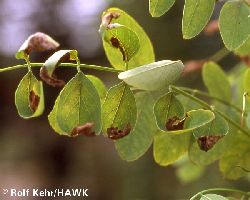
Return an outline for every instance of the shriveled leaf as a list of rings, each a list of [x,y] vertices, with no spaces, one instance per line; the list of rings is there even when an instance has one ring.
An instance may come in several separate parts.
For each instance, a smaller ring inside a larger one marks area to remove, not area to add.
[[[166,132],[160,131],[155,135],[154,140],[153,151],[155,162],[162,166],[166,166],[173,163],[181,157],[188,149],[190,138],[190,134],[173,135],[171,132]]]
[[[153,141],[154,134],[156,133],[157,129],[153,112],[153,108],[154,100],[151,95],[150,93],[145,92],[141,92],[135,95],[136,99],[138,117],[135,126],[134,130],[129,135],[125,137],[115,141],[115,146],[119,154],[122,159],[128,161],[132,161],[136,160],[140,157],[148,150],[151,145]]]
[[[44,64],[41,68],[40,71],[40,78],[48,84],[55,87],[60,87],[65,85],[65,82],[62,80],[57,79],[55,75],[54,76],[54,71],[56,68],[60,63],[61,62],[65,60],[74,60],[78,63],[79,63],[78,54],[76,50],[60,50],[56,52],[46,60]]]
[[[153,18],[154,17],[159,17],[166,13],[173,5],[175,1],[176,0],[149,0],[149,11]]]
[[[182,28],[183,38],[186,39],[190,39],[194,37],[200,33],[206,25],[208,22],[213,12],[214,7],[215,3],[215,0],[186,0],[185,3],[183,14],[182,24]]]
[[[160,129],[165,131],[166,130],[170,130],[168,131],[174,130],[183,129],[184,120],[182,120],[184,116],[184,109],[182,105],[172,92],[170,92],[165,95],[159,98],[156,102],[154,106],[154,112],[156,119],[157,124]]]
[[[145,32],[139,24],[130,16],[125,12],[117,8],[108,8],[103,14],[102,26],[108,26],[108,24],[113,24],[117,23],[125,26],[132,30],[139,38],[140,48],[133,58],[131,58],[128,63],[128,69],[130,69],[143,65],[154,62],[155,60],[154,52],[153,47],[149,38]],[[112,66],[117,69],[126,70],[126,68],[124,64],[123,58],[119,52],[114,53],[114,51],[109,51],[110,46],[111,45],[103,41],[103,45],[107,56]]]
[[[37,51],[41,51],[54,50],[59,47],[59,43],[46,34],[39,32],[36,33],[31,35],[28,38],[22,45],[19,49],[16,54],[16,58],[19,59],[27,59],[28,55],[32,52]]]
[[[136,102],[133,94],[128,85],[123,82],[121,82],[121,83],[110,88],[107,93],[105,100],[102,107],[102,113],[103,133],[109,137],[111,139],[118,139],[127,135],[134,129],[137,117],[137,113]]]
[[[59,134],[65,134],[65,133],[69,136],[85,135],[88,136],[98,135],[101,130],[101,108],[99,95],[94,86],[91,82],[82,72],[78,72],[77,75],[70,80],[60,93],[57,100],[52,112],[49,118],[53,128],[59,130]]]
[[[104,30],[102,34],[103,42],[104,43],[109,45],[106,45],[105,51],[107,51],[114,56],[118,56],[122,58],[123,63],[124,67],[129,61],[130,60],[135,56],[138,51],[140,47],[140,42],[138,37],[136,33],[129,28],[125,26],[118,24],[110,24],[110,26]]]
[[[219,21],[219,25],[220,31],[223,41],[225,45],[229,50],[233,50],[238,48],[249,38],[250,34],[250,7],[246,2],[242,1],[227,1],[222,8],[220,14]]]
[[[118,78],[122,80],[131,86],[137,89],[146,90],[150,91],[157,90],[164,88],[166,88],[180,77],[184,67],[183,63],[181,61],[177,61],[163,60],[164,61],[160,61],[145,65],[123,72],[118,75]]]
[[[203,196],[199,199],[202,200],[228,200],[228,198],[226,198],[220,195],[214,194],[206,194],[202,195]]]
[[[15,101],[16,107],[20,116],[23,118],[27,119],[29,118],[36,117],[42,114],[44,110],[44,103],[43,86],[41,81],[38,81],[32,73],[33,72],[28,72],[23,78],[20,82],[15,93]]]
[[[216,63],[212,62],[207,62],[209,63],[205,63],[202,69],[202,76],[204,83],[208,90],[211,95],[226,101],[231,101],[232,97],[231,87],[226,75],[220,67]]]

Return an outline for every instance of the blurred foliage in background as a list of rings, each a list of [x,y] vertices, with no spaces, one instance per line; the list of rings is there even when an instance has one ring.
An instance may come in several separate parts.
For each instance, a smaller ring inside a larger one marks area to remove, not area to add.
[[[36,119],[24,120],[19,117],[14,106],[14,95],[16,87],[22,76],[26,73],[26,69],[0,74],[0,119],[1,123],[0,130],[0,188],[75,188],[81,187],[89,189],[88,193],[91,199],[186,199],[196,192],[209,187],[232,187],[244,189],[248,189],[249,183],[245,177],[236,182],[225,181],[218,171],[218,167],[214,164],[205,169],[197,167],[197,173],[193,173],[194,168],[190,164],[178,169],[178,162],[175,166],[164,167],[158,166],[153,160],[151,148],[146,155],[131,164],[121,160],[114,149],[113,142],[103,137],[92,138],[84,137],[70,138],[57,135],[50,127],[47,121],[47,117],[60,90],[45,85],[46,110],[43,116]],[[149,35],[155,48],[156,60],[168,59],[175,60],[179,59],[184,60],[207,58],[223,46],[219,34],[209,37],[202,34],[191,40],[183,41],[181,31],[181,19],[184,0],[177,1],[172,9],[166,14],[160,18],[152,18],[148,11],[148,3],[144,1],[128,0],[113,1],[109,0],[57,0],[53,1],[45,0],[0,0],[0,67],[9,66],[19,62],[13,56],[24,40],[32,33],[39,31],[49,34],[60,43],[62,49],[77,49],[82,63],[109,66],[101,42],[98,32],[102,11],[111,6],[119,7],[127,12],[137,20]],[[181,79],[181,83],[198,88],[203,88],[200,78],[200,72],[195,72]],[[109,86],[118,81],[115,74],[85,70],[89,74],[94,74],[99,77]],[[220,63],[228,71],[238,61],[233,56],[229,56]],[[62,69],[57,73],[68,80],[75,73],[75,69]],[[43,62],[49,55],[37,53],[31,57],[32,61]],[[213,18],[217,17],[220,4],[217,4]],[[203,176],[197,181],[189,182],[194,179],[199,175]],[[38,69],[34,69],[35,74],[39,73]],[[186,162],[185,159],[179,162]]]

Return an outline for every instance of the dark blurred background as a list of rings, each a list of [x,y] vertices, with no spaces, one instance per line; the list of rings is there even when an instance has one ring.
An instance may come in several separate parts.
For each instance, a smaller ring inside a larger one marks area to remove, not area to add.
[[[200,179],[188,184],[183,182],[176,175],[176,166],[160,167],[154,161],[152,155],[152,148],[139,160],[129,163],[121,160],[115,150],[113,142],[103,137],[90,138],[86,137],[68,138],[57,135],[48,124],[47,117],[60,90],[45,85],[46,109],[44,115],[36,119],[24,120],[18,116],[14,103],[14,95],[16,87],[27,69],[20,69],[13,71],[0,73],[0,194],[0,200],[9,199],[2,194],[2,188],[44,188],[48,189],[59,188],[88,188],[89,199],[152,199],[159,200],[163,199],[172,200],[187,199],[195,193],[209,187],[239,187],[243,189],[248,186],[245,178],[235,182],[225,181],[219,172],[217,164],[209,165]],[[114,6],[125,10],[137,20],[149,35],[155,48],[156,59],[180,59],[184,60],[205,58],[211,55],[223,45],[218,34],[208,38],[202,34],[192,40],[184,41],[181,34],[181,19],[184,0],[178,0],[170,11],[160,18],[152,18],[148,11],[148,1],[130,0],[38,0],[0,0],[0,67],[10,66],[23,62],[14,59],[14,54],[26,38],[31,34],[38,31],[47,33],[60,43],[62,49],[77,49],[82,63],[110,66],[103,50],[98,31],[102,11],[109,7]],[[84,70],[85,73],[93,74],[99,77],[109,86],[117,82],[116,74],[105,72],[99,72],[91,70]],[[200,71],[181,79],[182,84],[203,88],[200,80]],[[75,74],[75,69],[59,69],[57,75],[67,80]],[[44,54],[36,54],[32,56],[32,61],[43,62],[48,55]],[[218,3],[214,16],[215,18],[221,5]],[[230,64],[233,59],[229,57],[225,62]],[[38,75],[39,69],[33,69],[34,73]],[[232,63],[225,67],[230,68]]]

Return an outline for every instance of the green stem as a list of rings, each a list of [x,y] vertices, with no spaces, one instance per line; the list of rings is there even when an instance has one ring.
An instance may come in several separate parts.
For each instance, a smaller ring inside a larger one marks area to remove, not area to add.
[[[79,68],[80,67],[88,69],[101,70],[101,71],[114,72],[118,73],[123,71],[124,70],[120,70],[113,68],[100,66],[96,65],[80,64]],[[1,72],[9,71],[22,68],[27,68],[28,66],[28,64],[19,64],[21,65],[10,66],[12,67],[7,67],[0,69],[0,73]],[[61,67],[77,67],[78,65],[79,64],[69,63],[62,63],[58,65]],[[45,63],[30,63],[30,66],[35,67],[40,67]]]
[[[228,50],[224,47],[218,51],[213,55],[206,59],[207,60],[211,60],[215,62],[217,62],[224,58],[225,57],[230,54],[230,51]]]
[[[235,127],[239,130],[246,135],[250,137],[249,131],[239,125],[238,123],[234,121],[226,115],[220,111],[218,110],[214,107],[210,105],[204,101],[194,96],[193,96],[177,87],[176,87],[172,85],[170,86],[170,90],[187,97],[196,102],[205,108],[210,110],[216,113],[222,117],[229,123]]]
[[[217,97],[211,95],[207,93],[196,89],[192,89],[184,87],[177,87],[180,89],[184,91],[197,94],[201,96],[210,98],[222,103],[225,105],[232,107],[237,111],[240,113],[243,111],[238,107],[233,104],[223,100],[224,99],[221,99]]]
[[[191,196],[190,200],[194,200],[198,198],[198,197],[202,197],[202,195],[209,193],[219,193],[223,192],[230,193],[228,192],[237,193],[245,196],[249,196],[250,198],[250,194],[249,192],[245,192],[240,190],[235,189],[223,188],[213,188],[205,190],[204,190],[196,194],[192,197]]]

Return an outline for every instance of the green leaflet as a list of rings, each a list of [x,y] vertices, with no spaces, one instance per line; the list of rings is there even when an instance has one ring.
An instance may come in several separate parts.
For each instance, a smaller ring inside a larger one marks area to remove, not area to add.
[[[215,114],[215,119],[210,123],[206,126],[199,129],[195,130],[193,134],[195,137],[191,143],[188,152],[189,157],[192,162],[201,165],[207,165],[221,158],[225,153],[225,151],[227,151],[230,140],[231,140],[230,135],[228,137],[229,128],[228,123],[221,117],[217,114]],[[223,136],[225,135],[226,136],[218,140],[214,146],[208,151],[201,150],[201,147],[199,147],[198,142],[198,138],[204,136]]]
[[[26,119],[39,116],[43,113],[44,109],[44,102],[43,87],[42,82],[38,81],[32,73],[33,72],[28,72],[23,78],[20,82],[15,93],[15,102],[18,113],[21,117]]]
[[[103,17],[108,16],[112,13],[116,13],[120,16],[117,18],[111,18],[110,22],[109,19],[106,25],[111,23],[113,23],[111,24],[118,23],[127,27],[131,29],[139,38],[140,45],[139,46],[140,48],[136,54],[129,61],[127,65],[129,70],[130,69],[143,65],[150,63],[155,61],[155,59],[153,47],[149,38],[140,25],[130,16],[125,12],[117,8],[109,8],[103,13]],[[105,52],[112,66],[117,69],[125,70],[126,68],[124,64],[123,58],[124,57],[120,56],[120,52],[115,53],[114,55],[114,51],[109,51],[110,47],[110,45],[105,42],[103,42],[103,47],[104,45]]]
[[[156,133],[157,129],[155,122],[153,111],[153,107],[154,101],[150,93],[145,92],[141,92],[135,95],[136,99],[138,117],[135,126],[134,130],[127,136],[116,141],[115,142],[115,146],[119,154],[122,159],[128,161],[132,161],[136,160],[140,157],[148,150],[151,145],[153,141],[154,133]]]
[[[189,144],[190,140],[190,134],[173,135],[171,132],[166,132],[160,131],[155,135],[154,139],[153,152],[154,158],[156,162],[157,163],[162,166],[166,166],[173,163],[181,157],[188,149]]]
[[[232,179],[237,179],[247,174],[247,170],[248,172],[250,168],[250,145],[249,147],[250,140],[248,136],[244,135],[240,132],[235,130],[231,135],[232,135],[231,142],[226,144],[231,147],[229,151],[227,147],[227,149],[226,153],[220,160],[219,164],[220,170],[224,176],[225,178]]]
[[[173,5],[175,2],[175,0],[149,0],[149,11],[153,18],[154,17],[159,17],[166,13]]]
[[[16,58],[19,59],[27,59],[29,55],[32,51],[39,51],[54,50],[59,47],[59,43],[57,42],[49,36],[43,33],[39,32],[36,33],[31,35],[30,35],[26,41],[25,39],[25,41],[16,53]]]
[[[183,38],[186,39],[190,39],[194,37],[200,33],[208,22],[213,12],[214,7],[215,3],[215,0],[186,0],[185,3],[183,14],[182,24],[182,28]]]
[[[242,57],[250,55],[250,36],[247,41],[246,39],[246,41],[242,44],[244,45],[242,45],[234,51],[234,53]]]
[[[134,129],[137,117],[137,113],[136,102],[133,94],[128,85],[123,82],[120,83],[110,88],[107,93],[105,100],[102,106],[102,114],[103,132],[106,136],[107,135],[108,129],[111,128],[117,128],[125,133],[125,129],[129,129],[128,128],[132,131]]]
[[[91,75],[86,75],[86,76],[92,83],[95,87],[99,95],[101,102],[102,104],[104,100],[106,95],[107,89],[103,82],[98,77]]]
[[[214,194],[206,194],[202,195],[203,196],[199,199],[202,200],[228,200],[228,198],[226,198],[220,195]]]
[[[207,64],[206,62],[202,68],[202,76],[204,83],[208,90],[211,95],[218,98],[229,101],[230,102],[232,98],[231,87],[226,75],[223,71],[216,63],[212,62],[208,62]]]
[[[74,60],[79,64],[80,62],[78,58],[78,52],[75,50],[60,50],[56,52],[51,56],[47,59],[43,65],[40,70],[40,76],[46,83],[55,87],[60,87],[64,85],[65,84],[64,81],[57,79],[53,74],[55,69],[62,60]]]
[[[219,26],[221,35],[224,43],[226,47],[230,50],[234,50],[241,46],[249,37],[250,33],[250,7],[248,4],[243,1],[234,0],[234,1],[231,0],[226,2],[221,10],[219,20]]]
[[[49,123],[51,127],[52,127],[55,132],[61,135],[71,136],[70,135],[70,134],[64,131],[59,127],[58,122],[56,118],[56,114],[58,109],[58,106],[59,96],[58,96],[55,102],[54,106],[52,110],[48,116]]]
[[[184,122],[181,126],[182,129],[178,129],[169,131],[166,132],[169,133],[178,135],[181,134],[185,134],[191,132],[192,132],[197,129],[207,125],[208,124],[212,121],[213,121],[215,117],[213,112],[212,112],[208,110],[199,109],[197,110],[193,110],[186,113],[185,121]],[[162,132],[164,132],[163,130]]]
[[[131,58],[135,56],[138,51],[140,47],[140,42],[138,37],[136,33],[127,27],[119,24],[114,24],[112,28],[107,28],[103,31],[103,35],[102,37],[105,44],[107,43],[105,51],[108,51],[111,55],[122,58],[123,64],[125,67],[126,63],[128,63]]]
[[[123,72],[118,75],[118,78],[122,80],[131,86],[137,89],[152,91],[157,90],[164,88],[166,88],[180,77],[181,74],[184,67],[183,63],[180,61],[176,61],[164,60],[145,65]]]
[[[94,86],[86,77],[82,72],[78,72],[75,77],[72,78],[63,89],[57,99],[54,107],[52,111],[49,116],[50,123],[55,130],[60,134],[71,136],[79,135],[81,134],[90,136],[95,134],[91,132],[94,131],[96,135],[100,133],[101,129],[101,108],[99,95]],[[88,130],[81,132],[77,132],[76,129],[88,124],[93,122],[93,126],[91,125]]]
[[[229,126],[226,120],[219,115],[217,114],[215,114],[215,119],[205,126],[200,128],[201,129],[194,130],[193,135],[197,138],[204,136],[223,136],[227,134],[229,130]]]
[[[183,118],[184,116],[184,109],[182,105],[172,92],[170,92],[165,95],[159,98],[156,102],[154,106],[154,112],[156,120],[158,126],[161,130],[166,131],[166,124],[171,118],[176,117],[179,119]]]

